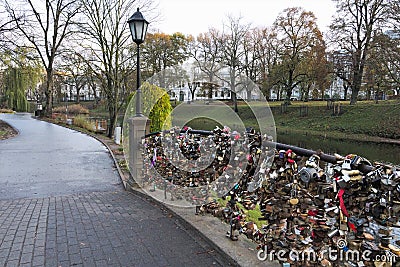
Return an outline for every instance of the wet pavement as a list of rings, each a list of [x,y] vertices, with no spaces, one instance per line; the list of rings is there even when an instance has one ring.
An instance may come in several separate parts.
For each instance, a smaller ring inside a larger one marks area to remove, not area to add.
[[[125,191],[120,181],[120,177],[106,148],[98,141],[78,132],[55,125],[33,119],[30,114],[0,114],[0,119],[7,122],[19,131],[19,135],[11,139],[0,141],[0,266],[189,266],[222,266],[235,265],[234,261],[215,246],[197,230],[170,210],[144,195]]]
[[[119,186],[119,181],[118,173],[113,165],[107,149],[97,141],[78,132],[45,122],[32,119],[30,114],[1,114],[0,119],[7,122],[19,131],[19,135],[13,138],[1,141],[0,146],[0,199],[6,199],[20,197],[41,197],[95,190],[112,190]]]

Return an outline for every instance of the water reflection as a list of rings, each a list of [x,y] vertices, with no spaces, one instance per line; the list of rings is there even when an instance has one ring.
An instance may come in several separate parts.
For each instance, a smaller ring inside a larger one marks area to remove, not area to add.
[[[371,161],[376,161],[397,164],[395,165],[400,165],[400,145],[377,143],[361,142],[345,140],[329,139],[325,139],[322,137],[308,136],[299,134],[287,133],[281,133],[276,136],[278,142],[297,146],[314,150],[320,149],[325,153],[330,154],[337,153],[343,155],[352,154],[356,154],[366,158]]]

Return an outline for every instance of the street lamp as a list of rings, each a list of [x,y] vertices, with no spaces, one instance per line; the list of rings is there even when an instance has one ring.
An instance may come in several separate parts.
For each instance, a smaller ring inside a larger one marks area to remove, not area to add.
[[[144,115],[142,115],[141,106],[141,100],[140,79],[140,58],[139,54],[140,50],[140,44],[144,42],[146,35],[147,29],[149,22],[145,20],[142,14],[137,7],[137,11],[128,19],[128,22],[130,29],[133,41],[137,44],[137,82],[136,105],[136,116],[139,117]]]

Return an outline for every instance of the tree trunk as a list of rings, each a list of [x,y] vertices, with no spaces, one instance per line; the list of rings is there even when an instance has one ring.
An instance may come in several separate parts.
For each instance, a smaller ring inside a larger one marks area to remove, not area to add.
[[[247,93],[247,100],[249,101],[253,100],[251,98],[251,90],[247,90],[246,95]]]
[[[53,95],[53,71],[52,69],[48,69],[47,72],[47,76],[45,92],[46,99],[45,110],[45,115],[48,116],[52,114]]]
[[[307,85],[306,89],[303,96],[303,100],[304,102],[308,102],[309,98],[311,85]]]
[[[354,82],[352,87],[352,91],[350,101],[350,105],[355,105],[357,102],[358,96],[361,86],[361,81],[362,77],[361,76],[362,72],[360,73],[358,72],[354,74]]]
[[[77,98],[76,103],[78,103],[79,105],[80,101],[80,89],[77,85],[76,90],[77,94]]]
[[[237,97],[236,92],[233,92],[232,90],[231,94],[232,98],[231,96],[234,106],[234,110],[237,114],[238,112]]]
[[[346,101],[347,100],[348,88],[350,88],[346,85],[343,86],[344,90],[344,100]]]
[[[96,87],[94,86],[89,86],[91,87],[93,91],[94,103],[95,107],[97,107],[98,101],[97,95],[96,92]]]
[[[109,116],[110,122],[108,126],[107,137],[112,138],[113,136],[114,131],[117,118],[117,113],[116,113],[114,108],[113,107],[109,107]]]
[[[237,99],[236,86],[236,72],[235,68],[230,67],[230,78],[231,96],[231,100],[233,101],[234,109],[235,112],[238,113]]]
[[[352,89],[350,100],[350,105],[355,105],[357,102],[357,100],[359,92],[361,85],[362,75],[362,71],[361,66],[356,66],[356,68],[353,73],[353,83],[351,87]]]
[[[194,97],[195,91],[190,91],[191,93],[191,101],[193,102],[194,101]]]
[[[290,87],[289,86],[286,90],[286,97],[284,103],[288,105],[292,104],[291,103],[292,88]]]
[[[353,89],[350,100],[350,105],[355,105],[357,102],[358,93],[357,95],[355,92],[356,91],[354,87]]]

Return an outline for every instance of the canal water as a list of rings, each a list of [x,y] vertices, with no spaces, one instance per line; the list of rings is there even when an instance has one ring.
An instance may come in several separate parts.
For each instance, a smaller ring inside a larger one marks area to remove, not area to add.
[[[350,154],[355,154],[365,158],[372,162],[375,161],[400,165],[400,145],[382,143],[362,142],[352,141],[346,140],[328,139],[321,137],[309,136],[300,134],[286,133],[277,134],[277,142],[283,143],[314,150],[321,149],[324,153],[329,154],[337,153],[344,156]]]

